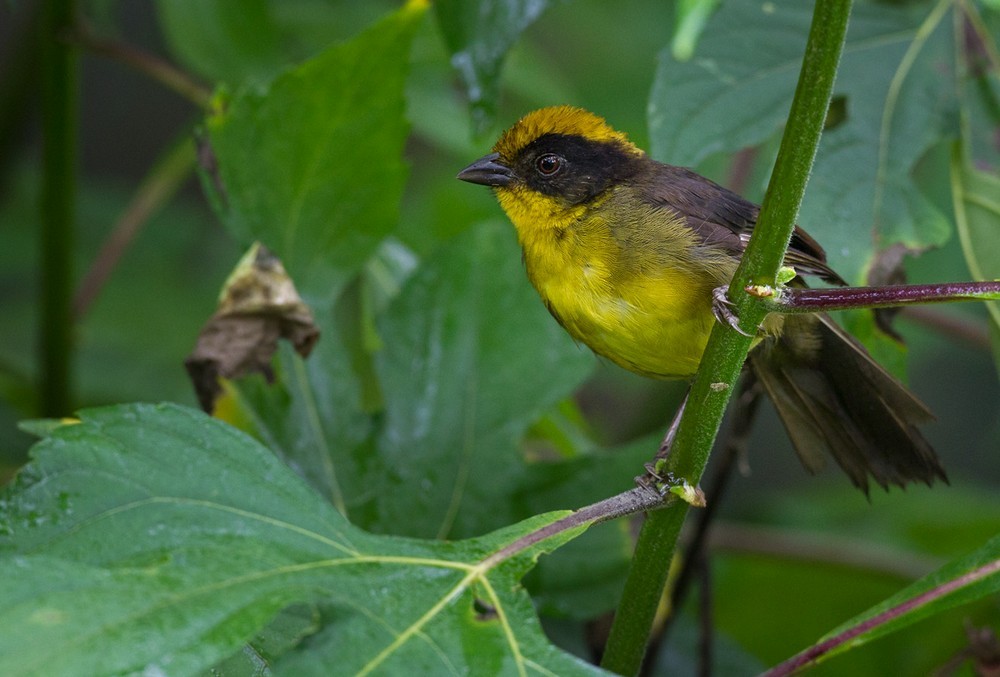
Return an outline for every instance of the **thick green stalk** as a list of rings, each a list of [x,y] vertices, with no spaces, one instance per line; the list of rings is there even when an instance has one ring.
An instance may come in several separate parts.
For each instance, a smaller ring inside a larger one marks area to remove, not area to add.
[[[76,57],[64,38],[73,25],[74,5],[73,0],[47,0],[44,4],[43,32],[42,115],[43,150],[43,183],[41,192],[40,283],[40,343],[39,396],[40,414],[44,416],[63,416],[71,413],[72,317],[71,308],[72,288],[73,216],[76,190],[75,179],[77,125],[76,117],[78,76]]]
[[[754,331],[766,315],[766,309],[743,290],[749,283],[774,285],[794,224],[820,138],[845,37],[851,0],[817,0],[803,63],[777,160],[755,230],[728,292],[744,330]],[[667,508],[649,515],[641,530],[620,606],[616,614],[602,665],[607,669],[629,676],[639,671],[688,505],[680,500]],[[724,413],[752,340],[719,324],[712,333],[669,456],[658,471],[668,480],[698,485]]]

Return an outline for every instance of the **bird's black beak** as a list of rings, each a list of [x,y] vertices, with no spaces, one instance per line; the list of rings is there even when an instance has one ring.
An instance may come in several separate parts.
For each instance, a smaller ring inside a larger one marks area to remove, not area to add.
[[[472,183],[495,187],[505,187],[514,182],[516,178],[511,168],[499,162],[499,153],[492,153],[481,158],[468,166],[459,173],[456,178]]]

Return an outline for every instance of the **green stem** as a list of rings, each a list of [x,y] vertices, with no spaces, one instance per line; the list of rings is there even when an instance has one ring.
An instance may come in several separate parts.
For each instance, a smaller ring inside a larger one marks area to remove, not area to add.
[[[743,290],[752,283],[774,285],[792,230],[821,134],[844,41],[851,4],[850,0],[817,0],[798,83],[775,166],[755,230],[728,292],[742,327],[755,329],[765,317],[766,309]],[[639,672],[688,504],[679,501],[667,508],[649,515],[641,530],[620,606],[616,614],[602,663],[603,667],[627,676]],[[698,485],[727,404],[752,342],[750,338],[721,325],[713,329],[671,452],[663,467],[667,476]]]
[[[44,416],[63,416],[71,413],[72,317],[71,308],[72,288],[73,216],[75,200],[75,170],[77,150],[77,123],[76,119],[78,76],[76,55],[61,38],[73,25],[74,0],[46,0],[43,9],[43,60],[42,89],[43,181],[41,192],[40,282],[41,298],[40,327],[40,413]]]

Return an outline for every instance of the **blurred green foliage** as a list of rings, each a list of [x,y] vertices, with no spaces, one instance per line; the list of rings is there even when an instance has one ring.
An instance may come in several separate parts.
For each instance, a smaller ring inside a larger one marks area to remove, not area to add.
[[[307,361],[283,347],[274,359],[274,381],[254,375],[229,385],[233,418],[345,515],[383,555],[407,548],[470,561],[504,542],[491,532],[548,510],[575,508],[630,487],[682,393],[679,385],[648,382],[596,361],[548,317],[522,273],[514,237],[489,194],[453,180],[457,170],[486,151],[496,134],[528,109],[567,102],[596,111],[663,161],[690,165],[758,200],[762,195],[799,65],[811,8],[797,3],[724,3],[712,14],[700,3],[497,0],[441,2],[425,12],[415,3],[284,0],[241,2],[160,0],[154,3],[81,3],[102,33],[162,55],[216,91],[210,112],[179,104],[156,83],[83,50],[83,101],[75,277],[82,277],[142,177],[127,169],[146,166],[193,123],[219,168],[200,170],[206,200],[192,184],[144,224],[95,303],[76,323],[76,403],[87,406],[144,400],[195,404],[181,365],[229,270],[255,237],[278,253],[314,310],[323,337]],[[749,444],[747,476],[734,479],[711,560],[719,664],[730,674],[751,673],[787,657],[932,569],[981,547],[1000,530],[1000,390],[984,306],[972,304],[899,318],[908,350],[878,335],[867,315],[848,324],[909,380],[940,418],[928,430],[953,484],[863,497],[835,472],[812,478],[802,473],[774,416],[766,411]],[[1000,14],[972,3],[858,3],[837,86],[844,117],[825,134],[799,222],[826,245],[834,266],[861,283],[889,244],[906,245],[905,267],[914,283],[997,275],[998,226]],[[186,647],[183,672],[202,670],[229,655],[225,674],[329,672],[325,657],[348,646],[363,658],[385,643],[364,616],[381,602],[367,578],[373,599],[287,594],[231,599],[232,625],[207,621],[224,606],[180,605],[186,624],[148,641]],[[0,97],[23,126],[0,125],[6,155],[0,184],[0,457],[8,474],[24,462],[31,439],[16,426],[36,411],[37,142],[19,143],[30,123],[30,98]],[[40,494],[37,466],[3,504],[23,518],[0,524],[16,541],[0,547],[0,566],[25,577],[18,609],[29,619],[56,574],[123,595],[142,595],[132,569],[169,578],[179,568],[184,585],[207,585],[218,563],[192,541],[187,556],[156,540],[186,537],[170,511],[144,513],[148,529],[79,536],[80,551],[107,539],[107,559],[81,559],[43,544],[33,519],[61,540],[63,527],[49,523],[66,497]],[[524,580],[551,639],[586,658],[599,617],[615,607],[631,550],[629,523],[601,524],[542,559]],[[174,464],[198,464],[196,450],[222,433],[196,416],[125,408],[100,413],[139,448],[144,432],[127,427],[136,410],[154,426],[208,426],[201,438],[141,452],[163,494],[183,487],[201,500],[248,491],[261,472],[269,479],[246,510],[291,509],[289,524],[340,520],[282,468],[249,453],[225,473],[207,463],[198,490]],[[943,664],[966,644],[963,621],[1000,628],[996,595],[984,595],[973,604],[940,613],[819,667],[819,674],[923,674]],[[461,607],[441,616],[441,655],[485,674],[504,670],[503,653]],[[115,492],[79,452],[97,433],[90,423],[78,437],[65,427],[44,443],[49,461],[83,477],[66,492]],[[505,606],[527,634],[526,651],[564,672],[588,669],[543,644],[528,598],[514,588],[528,561],[505,573]],[[296,543],[239,541],[241,525],[223,524],[205,547],[224,558],[229,538],[246,565],[262,560],[314,561]],[[656,662],[661,669],[689,669],[697,660],[692,603]],[[486,539],[478,545],[396,540],[394,536]],[[32,4],[0,9],[27,32]],[[427,585],[437,574],[409,570],[400,591]],[[3,63],[19,64],[31,41],[11,40]],[[50,558],[51,569],[18,573],[27,554]],[[684,50],[694,45],[689,59],[679,61],[673,28],[679,16]],[[87,645],[95,653],[123,638],[110,631]],[[843,545],[844,558],[816,546],[825,536]],[[133,540],[143,551],[139,560],[117,551]],[[419,601],[385,622],[395,629]],[[1,68],[0,92],[19,80]],[[277,609],[305,600],[266,625]],[[109,614],[116,599],[96,596]],[[899,562],[889,572],[879,552]]]

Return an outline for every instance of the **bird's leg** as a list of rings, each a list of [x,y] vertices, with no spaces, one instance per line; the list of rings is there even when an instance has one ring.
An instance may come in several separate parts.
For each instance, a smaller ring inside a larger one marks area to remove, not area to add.
[[[667,470],[667,461],[684,411],[689,397],[688,393],[677,410],[658,451],[652,461],[646,463],[644,467],[646,474],[636,477],[635,481],[639,487],[653,489],[662,496],[673,495],[695,507],[705,507],[706,503],[705,495],[700,487],[691,485],[687,480],[675,478],[673,474]]]
[[[685,395],[670,424],[657,452],[651,461],[644,464],[646,474],[635,478],[636,483],[642,486],[651,486],[657,484],[667,483],[670,478],[664,477],[659,469],[663,467],[669,455],[684,411],[688,400],[688,394]]]
[[[734,304],[728,297],[728,287],[723,286],[713,289],[712,310],[716,320],[731,327],[736,331],[746,337],[752,337],[755,335],[746,332],[739,325],[739,318],[733,309]],[[783,292],[787,289],[786,285],[798,276],[795,269],[788,266],[782,266],[777,273],[775,282],[776,286],[761,284],[748,285],[744,290],[749,294],[759,299],[766,299],[773,303],[774,299],[780,299]],[[760,336],[764,335],[763,327],[758,327],[756,334]]]
[[[734,304],[728,299],[728,287],[724,286],[713,288],[712,295],[712,308],[713,314],[718,322],[725,324],[744,336],[752,337],[753,335],[743,330],[739,325],[739,318],[736,314],[733,309]]]
[[[666,459],[669,455],[672,446],[684,411],[688,402],[689,392],[686,393],[673,418],[656,455],[654,460]]]

